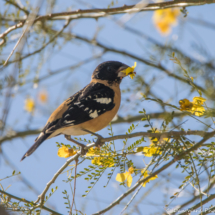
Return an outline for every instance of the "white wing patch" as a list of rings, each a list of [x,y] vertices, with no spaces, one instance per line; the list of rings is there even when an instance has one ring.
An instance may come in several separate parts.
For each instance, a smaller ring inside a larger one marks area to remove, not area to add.
[[[70,124],[76,120],[67,121],[69,120],[64,120],[64,123],[69,124]]]
[[[86,111],[89,109],[89,108],[88,107],[83,110]]]
[[[82,104],[80,103],[82,102],[78,102],[74,103],[74,105]]]
[[[98,113],[96,109],[94,112],[89,115],[91,118],[95,118],[98,117]]]
[[[38,139],[45,134],[43,133],[45,132],[41,132],[39,136],[36,138]]]
[[[93,99],[97,102],[103,104],[108,104],[112,102],[112,99],[110,98],[95,98],[97,99]]]
[[[65,117],[70,116],[70,114],[68,114],[63,118],[67,118]]]

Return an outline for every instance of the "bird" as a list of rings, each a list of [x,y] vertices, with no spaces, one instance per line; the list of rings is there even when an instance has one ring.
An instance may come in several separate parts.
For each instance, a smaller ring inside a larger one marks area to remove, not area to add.
[[[118,61],[107,61],[98,65],[92,74],[90,83],[85,87],[70,97],[61,104],[51,115],[48,120],[46,124],[39,135],[35,140],[35,142],[24,155],[21,159],[21,161],[31,154],[46,140],[54,137],[60,135],[65,135],[65,137],[71,136],[76,136],[83,135],[96,132],[106,127],[111,121],[117,113],[119,109],[121,101],[121,97],[120,84],[123,78],[129,75],[132,79],[135,73],[134,70],[135,66],[130,67],[127,65]]]

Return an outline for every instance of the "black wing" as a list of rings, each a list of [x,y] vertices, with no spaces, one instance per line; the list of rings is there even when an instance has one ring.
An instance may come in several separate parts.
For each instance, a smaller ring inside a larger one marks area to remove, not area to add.
[[[71,100],[72,101],[68,103],[68,107],[67,110],[63,113],[62,118],[58,119],[51,123],[46,125],[44,129],[45,134],[46,133],[51,133],[56,130],[60,128],[69,126],[73,125],[77,125],[84,122],[88,121],[99,116],[107,111],[109,111],[113,109],[115,105],[114,102],[114,91],[110,88],[100,83],[90,83],[90,84],[70,98],[69,101]]]

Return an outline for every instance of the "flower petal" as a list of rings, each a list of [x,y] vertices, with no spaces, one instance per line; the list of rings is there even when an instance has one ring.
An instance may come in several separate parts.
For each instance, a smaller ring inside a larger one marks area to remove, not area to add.
[[[132,183],[133,179],[131,175],[128,175],[126,183],[127,186],[130,187]]]
[[[129,174],[130,173],[126,172],[124,173],[118,173],[116,177],[116,181],[120,182],[124,182],[127,178]]]
[[[58,156],[61,157],[67,158],[68,157],[72,156],[76,154],[76,150],[75,152],[73,148],[70,148],[69,150],[69,148],[63,145],[62,147],[58,149]]]
[[[131,166],[128,170],[129,173],[132,174],[134,173],[134,168],[132,167]]]

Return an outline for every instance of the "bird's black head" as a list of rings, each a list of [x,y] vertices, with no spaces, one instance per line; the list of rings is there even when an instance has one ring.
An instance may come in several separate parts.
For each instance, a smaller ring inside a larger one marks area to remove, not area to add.
[[[108,81],[109,84],[118,83],[118,85],[121,81],[123,77],[127,76],[126,74],[122,72],[122,71],[126,70],[129,66],[117,61],[107,61],[98,65],[94,71],[92,75],[92,79],[97,79],[104,80]]]

